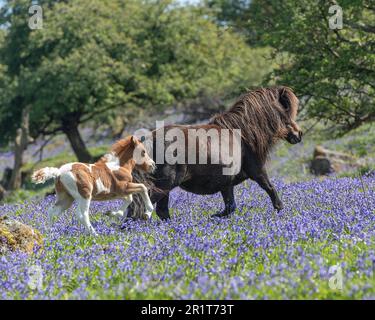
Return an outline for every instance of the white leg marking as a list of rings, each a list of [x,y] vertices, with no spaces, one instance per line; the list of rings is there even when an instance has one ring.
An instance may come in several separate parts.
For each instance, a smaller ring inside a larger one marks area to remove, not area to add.
[[[146,206],[146,210],[145,213],[149,219],[150,218],[151,218],[152,213],[153,209],[154,209],[151,201],[148,194],[147,188],[144,186],[143,185],[144,189],[142,193],[139,194],[141,195]]]
[[[95,231],[90,222],[89,217],[89,208],[91,199],[84,199],[79,193],[75,178],[72,172],[66,172],[60,176],[60,180],[69,193],[77,202],[78,207],[77,212],[77,217],[80,222],[85,226],[89,233],[93,235],[97,235],[96,231]]]
[[[109,216],[113,217],[122,218],[126,210],[131,203],[132,203],[133,199],[132,195],[128,195],[124,197],[124,203],[121,207],[120,210],[115,211],[111,211],[107,213]]]
[[[91,200],[92,199],[86,199],[82,198],[78,200],[78,209],[80,212],[80,216],[79,218],[81,222],[86,228],[89,233],[95,236],[97,236],[97,234],[95,230],[92,226],[90,222],[89,215],[89,208]]]
[[[124,197],[124,203],[122,207],[121,208],[124,212],[133,201],[133,197],[131,194]]]

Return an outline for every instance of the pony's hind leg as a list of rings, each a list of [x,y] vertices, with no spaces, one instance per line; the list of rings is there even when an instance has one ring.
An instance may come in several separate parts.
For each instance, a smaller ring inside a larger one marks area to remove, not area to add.
[[[169,210],[169,206],[168,208],[169,202],[169,192],[168,192],[160,198],[161,199],[156,202],[156,213],[160,219],[165,220],[166,220],[170,219]]]
[[[229,186],[221,191],[221,194],[223,198],[225,205],[225,207],[223,211],[217,213],[212,215],[212,217],[225,217],[230,215],[233,214],[236,209],[236,204],[234,194],[234,190],[232,185],[229,185]]]

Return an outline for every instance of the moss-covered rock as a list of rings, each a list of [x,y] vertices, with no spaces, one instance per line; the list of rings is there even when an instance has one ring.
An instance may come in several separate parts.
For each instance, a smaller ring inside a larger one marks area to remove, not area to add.
[[[2,216],[4,217],[0,217],[0,254],[6,254],[7,252],[19,250],[30,254],[33,253],[35,248],[43,246],[43,238],[39,231],[28,226],[16,220],[8,218],[7,216]]]

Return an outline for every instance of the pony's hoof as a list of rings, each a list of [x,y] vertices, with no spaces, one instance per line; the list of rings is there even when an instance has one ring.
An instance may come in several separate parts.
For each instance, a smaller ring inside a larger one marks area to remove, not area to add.
[[[223,212],[219,212],[215,214],[211,215],[211,218],[227,218],[234,212],[227,213],[229,212],[221,211]]]
[[[284,207],[282,203],[281,203],[277,205],[276,204],[275,208],[277,212],[281,212],[279,211],[283,210]]]

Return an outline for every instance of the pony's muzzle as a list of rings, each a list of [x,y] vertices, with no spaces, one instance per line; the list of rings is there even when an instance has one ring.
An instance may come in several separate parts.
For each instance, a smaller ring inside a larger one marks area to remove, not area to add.
[[[294,144],[296,144],[302,141],[302,131],[298,131],[297,134],[291,131],[289,132],[288,133],[286,139],[289,143]]]

